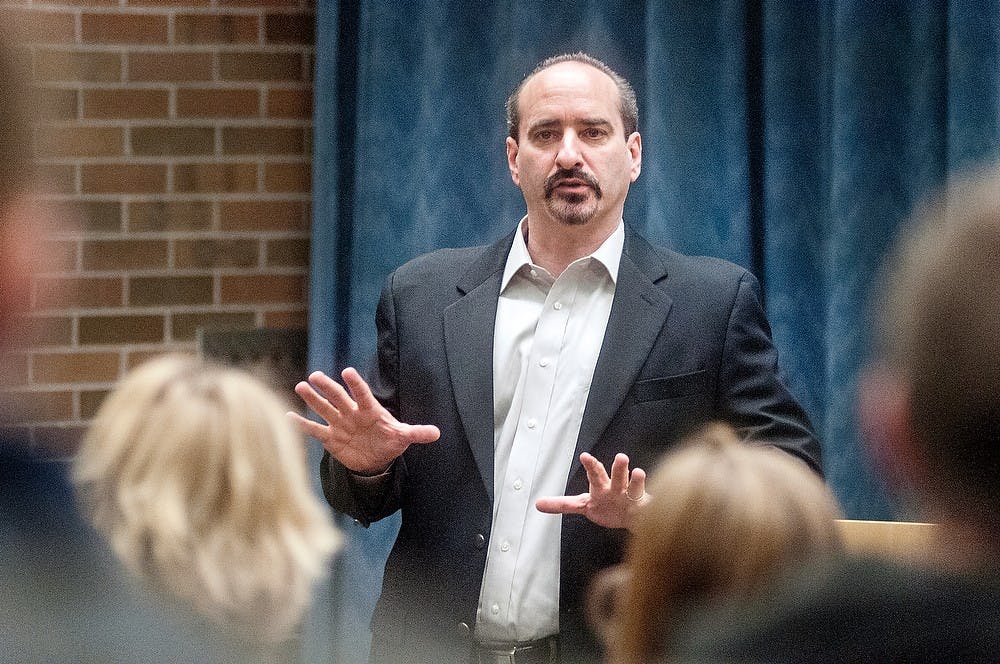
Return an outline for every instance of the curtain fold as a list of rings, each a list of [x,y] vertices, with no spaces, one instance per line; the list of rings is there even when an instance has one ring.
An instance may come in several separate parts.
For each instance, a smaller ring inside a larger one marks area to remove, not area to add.
[[[824,446],[828,479],[851,519],[904,517],[886,494],[856,432],[855,389],[870,343],[869,297],[891,240],[917,204],[954,174],[997,158],[1000,147],[1000,13],[997,2],[811,1],[741,0],[606,2],[412,0],[408,1],[318,2],[310,341],[310,368],[337,372],[349,364],[365,370],[375,349],[373,310],[385,275],[410,258],[435,248],[485,243],[509,231],[524,212],[523,201],[508,175],[504,148],[506,95],[541,58],[582,49],[606,61],[633,83],[639,97],[644,169],[626,204],[625,219],[655,241],[688,253],[721,256],[747,267],[761,279],[776,344],[793,391],[812,417]],[[365,661],[368,617],[396,522],[364,530],[347,523],[352,541],[337,570],[340,613],[331,635],[336,662]]]

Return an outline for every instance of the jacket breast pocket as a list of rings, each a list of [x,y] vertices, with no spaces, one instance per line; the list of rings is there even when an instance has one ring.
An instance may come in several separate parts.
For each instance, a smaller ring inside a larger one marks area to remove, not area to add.
[[[710,378],[708,370],[700,370],[695,372],[639,381],[634,384],[633,393],[635,403],[642,403],[676,398],[696,394],[708,392],[710,387]]]

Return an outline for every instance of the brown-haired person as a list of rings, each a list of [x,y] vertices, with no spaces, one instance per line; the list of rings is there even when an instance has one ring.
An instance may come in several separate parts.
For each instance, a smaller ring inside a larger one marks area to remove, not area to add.
[[[608,662],[628,664],[659,660],[689,611],[720,598],[753,596],[782,571],[841,548],[840,535],[835,522],[841,515],[836,499],[821,479],[799,462],[772,447],[744,445],[731,427],[717,422],[692,435],[661,459],[646,482],[648,501],[632,518],[630,539],[623,564],[606,572],[595,584],[590,601],[591,616],[605,642]]]
[[[994,661],[1000,651],[1000,210],[1000,170],[956,182],[921,213],[899,238],[886,287],[877,303],[882,317],[877,362],[869,369],[861,385],[859,411],[867,439],[887,478],[922,520],[939,523],[935,554],[921,565],[901,565],[879,560],[849,557],[825,562],[785,580],[757,602],[735,606],[703,620],[675,650],[679,660],[796,662],[801,661]]]
[[[258,642],[261,653],[295,654],[296,632],[316,582],[326,574],[327,561],[341,540],[325,504],[310,488],[304,438],[285,415],[287,404],[262,382],[242,370],[206,363],[195,357],[168,355],[149,361],[129,373],[103,403],[87,433],[74,464],[73,473],[86,513],[129,569],[152,587],[171,593],[241,639]]]

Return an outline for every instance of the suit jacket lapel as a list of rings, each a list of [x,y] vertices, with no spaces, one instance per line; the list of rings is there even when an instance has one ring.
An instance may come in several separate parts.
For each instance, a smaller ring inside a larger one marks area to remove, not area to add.
[[[513,239],[512,233],[504,239],[485,248],[482,255],[456,282],[460,298],[444,309],[444,335],[448,366],[458,413],[478,468],[491,501],[494,497],[494,463],[493,344],[495,319],[503,270]]]
[[[657,283],[668,275],[661,258],[642,237],[626,226],[626,241],[620,265],[617,284],[603,344],[599,355],[582,421],[570,476],[580,470],[579,454],[591,450],[620,407],[634,382],[666,320],[672,300]]]

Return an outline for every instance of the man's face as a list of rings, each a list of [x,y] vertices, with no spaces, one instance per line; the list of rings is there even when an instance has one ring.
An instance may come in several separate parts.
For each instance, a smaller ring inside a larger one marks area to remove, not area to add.
[[[641,164],[641,140],[638,133],[625,137],[619,107],[619,94],[614,81],[604,73],[587,64],[569,61],[554,65],[540,72],[527,81],[519,94],[520,123],[518,140],[507,138],[508,163],[513,181],[521,188],[527,205],[529,219],[544,215],[566,225],[582,225],[594,222],[613,228],[617,224],[629,186],[639,175]]]

